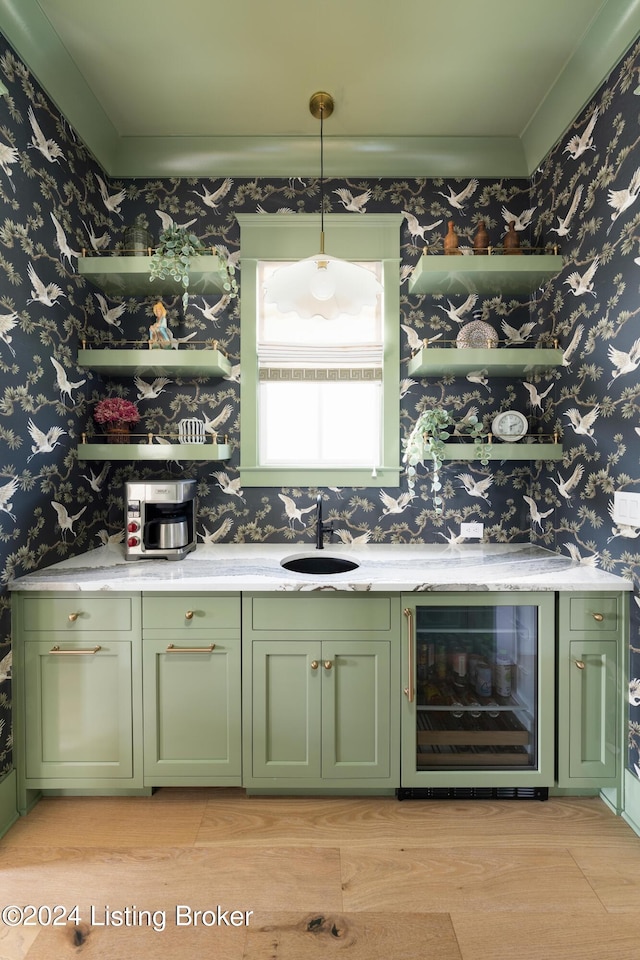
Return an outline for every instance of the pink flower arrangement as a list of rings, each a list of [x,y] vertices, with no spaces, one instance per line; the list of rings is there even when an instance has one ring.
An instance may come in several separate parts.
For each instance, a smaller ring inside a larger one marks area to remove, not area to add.
[[[135,424],[140,420],[140,416],[137,406],[131,401],[117,397],[111,397],[100,400],[96,405],[94,413],[94,418],[96,422],[101,424],[105,423],[120,422]]]

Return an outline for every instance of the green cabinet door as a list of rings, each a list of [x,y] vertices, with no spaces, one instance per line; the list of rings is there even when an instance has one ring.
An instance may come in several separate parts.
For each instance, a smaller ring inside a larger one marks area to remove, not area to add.
[[[248,746],[250,761],[249,777],[253,779],[280,778],[303,780],[317,780],[321,777],[320,731],[321,705],[321,644],[313,641],[256,641],[251,645],[253,693]]]
[[[143,638],[144,779],[146,785],[167,786],[188,783],[194,785],[239,785],[241,781],[241,709],[240,638],[211,642],[209,637],[193,633],[187,637],[176,631],[175,640]]]
[[[133,776],[132,643],[114,639],[97,632],[74,635],[73,641],[66,635],[51,633],[48,640],[29,640],[24,645],[24,671],[26,779],[38,781],[38,786],[90,786],[96,781],[129,779]]]
[[[385,778],[390,776],[390,728],[390,703],[391,651],[388,641],[337,640],[322,642],[322,775],[324,779]]]
[[[318,792],[349,793],[391,793],[400,784],[399,711],[399,596],[315,592],[243,595],[243,785],[252,793]]]
[[[628,596],[621,593],[558,594],[558,635],[557,670],[558,680],[557,785],[562,788],[603,788],[613,806],[619,804],[618,789],[621,781],[625,718],[621,653],[624,638],[628,636]]]
[[[560,702],[559,707],[560,721],[558,751],[558,786],[604,786],[616,782],[620,765],[619,712],[618,641],[614,639],[577,639],[569,642],[559,667]]]

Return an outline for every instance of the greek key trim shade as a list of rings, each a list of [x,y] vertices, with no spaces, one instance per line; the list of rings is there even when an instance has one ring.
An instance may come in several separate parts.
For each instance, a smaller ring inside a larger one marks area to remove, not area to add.
[[[264,367],[259,370],[259,381],[303,381],[316,382],[320,381],[327,382],[382,381],[382,368],[354,369],[318,368],[295,368]]]

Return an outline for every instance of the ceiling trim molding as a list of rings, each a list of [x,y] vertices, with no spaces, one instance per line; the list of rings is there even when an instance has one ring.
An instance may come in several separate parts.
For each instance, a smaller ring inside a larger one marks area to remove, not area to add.
[[[298,137],[144,138],[126,137],[121,139],[115,163],[109,173],[113,178],[140,177],[216,177],[232,175],[238,177],[319,177],[319,138]],[[528,177],[522,146],[518,138],[443,138],[429,137],[359,138],[325,137],[324,172],[327,177],[371,178],[422,177]]]
[[[90,151],[106,172],[112,167],[118,144],[118,134],[114,127],[42,11],[36,0],[0,0],[0,30],[7,40]]]
[[[523,132],[521,138],[528,171],[531,175],[566,132],[640,34],[640,0],[606,0],[583,37],[574,55],[569,61]]]
[[[273,177],[318,176],[318,143],[316,137],[120,137],[35,0],[0,0],[0,30],[110,178],[257,176]],[[640,33],[640,0],[606,0],[577,48],[521,137],[462,137],[326,138],[325,175],[347,177],[529,177],[563,134]]]

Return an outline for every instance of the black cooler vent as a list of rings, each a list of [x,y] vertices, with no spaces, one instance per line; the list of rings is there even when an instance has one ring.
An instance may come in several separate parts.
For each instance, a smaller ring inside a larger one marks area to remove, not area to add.
[[[472,787],[468,788],[462,787],[447,788],[441,787],[419,787],[415,788],[397,788],[396,793],[397,800],[414,799],[422,799],[445,800],[449,799],[468,800],[499,799],[509,800],[514,799],[537,800],[544,801],[548,799],[549,791],[547,787]]]

